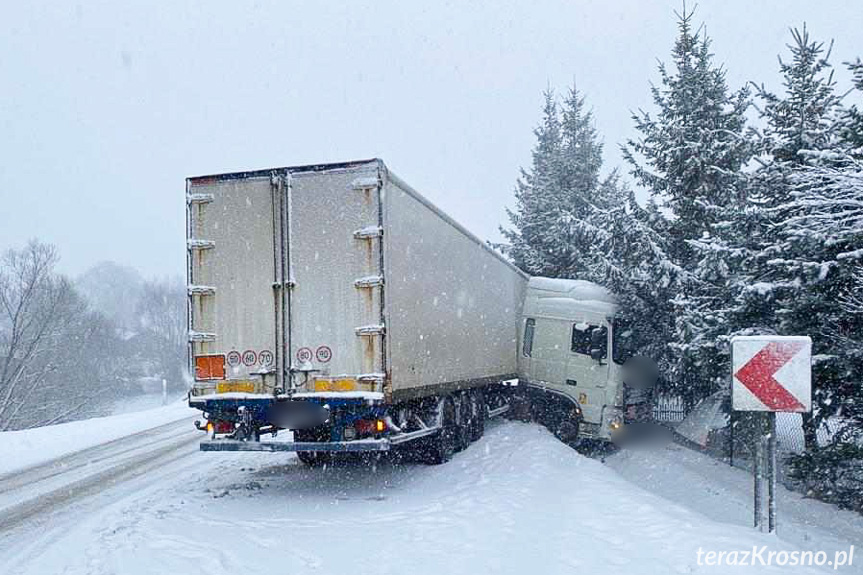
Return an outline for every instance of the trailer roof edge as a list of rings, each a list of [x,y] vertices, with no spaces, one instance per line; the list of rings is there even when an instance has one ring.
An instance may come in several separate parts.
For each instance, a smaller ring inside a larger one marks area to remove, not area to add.
[[[445,221],[495,257],[515,271],[525,280],[529,280],[530,276],[516,266],[505,257],[474,234],[465,228],[465,227],[442,210],[393,172],[387,168],[385,164],[382,160],[378,160],[386,174],[386,177],[399,187],[412,196],[418,201],[430,209]]]
[[[268,177],[274,174],[286,174],[316,172],[320,172],[332,170],[358,168],[375,164],[383,164],[382,160],[375,158],[342,162],[312,164],[233,172],[193,176],[185,178],[192,183],[219,181],[227,181],[263,177]]]

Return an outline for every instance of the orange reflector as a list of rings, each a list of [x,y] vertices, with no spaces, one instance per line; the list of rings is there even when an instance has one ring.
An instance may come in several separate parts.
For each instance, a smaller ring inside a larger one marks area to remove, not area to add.
[[[385,429],[385,422],[382,420],[377,420],[376,423],[376,431],[380,433],[384,431]]]
[[[195,357],[195,378],[199,380],[218,379],[224,379],[225,375],[225,355],[221,354],[215,355],[201,355]]]

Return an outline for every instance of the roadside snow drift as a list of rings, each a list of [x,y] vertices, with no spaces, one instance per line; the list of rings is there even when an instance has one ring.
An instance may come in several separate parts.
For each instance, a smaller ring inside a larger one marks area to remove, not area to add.
[[[0,539],[0,562],[14,573],[118,574],[253,573],[324,573],[440,575],[498,573],[536,574],[575,573],[631,574],[787,572],[788,567],[714,567],[697,565],[697,551],[741,551],[763,546],[774,552],[797,549],[779,538],[757,533],[749,528],[718,522],[640,489],[598,461],[584,457],[555,440],[545,429],[534,425],[504,422],[489,426],[486,436],[443,466],[382,463],[375,468],[353,465],[309,470],[291,454],[191,452],[172,466],[105,492],[101,500],[58,515],[45,530],[20,531]],[[825,572],[823,568],[795,568],[798,573]],[[689,490],[710,490],[709,485],[693,484]]]
[[[189,408],[186,402],[182,400],[165,406],[138,412],[90,419],[19,431],[0,432],[0,476],[78,451],[92,447],[167,423],[187,418],[191,423],[196,415],[200,417],[200,411]]]

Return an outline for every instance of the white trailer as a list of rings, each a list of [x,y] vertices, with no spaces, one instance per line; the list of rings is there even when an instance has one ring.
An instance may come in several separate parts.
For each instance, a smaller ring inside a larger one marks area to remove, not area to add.
[[[528,277],[389,171],[382,161],[376,160],[296,167],[188,178],[187,183],[187,235],[189,300],[190,368],[196,376],[189,403],[206,413],[211,440],[201,443],[204,450],[294,450],[310,463],[325,460],[326,451],[386,450],[399,443],[425,438],[433,460],[439,461],[481,434],[484,419],[507,409],[505,381],[518,378],[518,341]],[[293,428],[296,441],[260,441],[260,434]]]

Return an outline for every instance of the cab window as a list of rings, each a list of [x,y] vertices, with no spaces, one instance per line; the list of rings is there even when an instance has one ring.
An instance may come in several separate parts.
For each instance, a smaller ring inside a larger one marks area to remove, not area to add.
[[[571,341],[571,351],[575,353],[591,356],[591,349],[599,349],[602,358],[607,357],[607,327],[580,322],[573,325]]]

